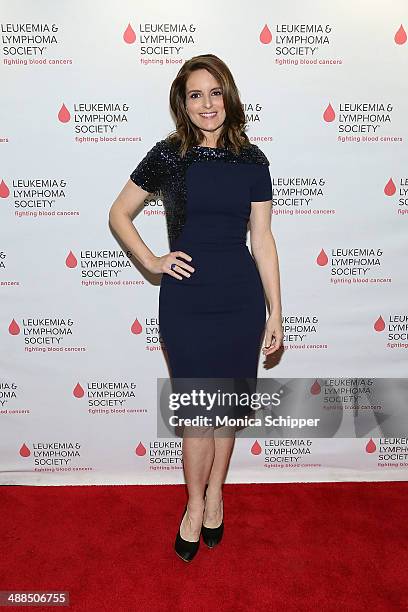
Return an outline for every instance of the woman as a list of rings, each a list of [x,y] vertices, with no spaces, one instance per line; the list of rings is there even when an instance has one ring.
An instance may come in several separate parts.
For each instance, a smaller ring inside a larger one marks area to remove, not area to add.
[[[162,274],[159,299],[159,324],[173,379],[211,377],[256,378],[260,347],[264,336],[263,355],[268,355],[281,347],[282,335],[279,268],[275,242],[271,230],[272,190],[267,158],[259,148],[250,142],[245,132],[245,117],[237,88],[230,70],[218,57],[209,54],[193,57],[182,66],[171,86],[170,105],[176,121],[176,130],[165,139],[157,142],[136,167],[110,210],[111,225],[136,258],[152,273]],[[183,436],[183,464],[188,493],[188,499],[175,541],[175,551],[184,561],[191,561],[199,549],[200,533],[210,549],[222,539],[224,526],[222,489],[235,439],[234,435],[217,435],[218,430],[211,428],[200,435]],[[166,215],[170,252],[157,257],[142,240],[130,219],[148,195],[161,191]],[[246,233],[249,220],[252,256],[246,245]],[[269,316],[265,322],[265,294],[268,302]]]

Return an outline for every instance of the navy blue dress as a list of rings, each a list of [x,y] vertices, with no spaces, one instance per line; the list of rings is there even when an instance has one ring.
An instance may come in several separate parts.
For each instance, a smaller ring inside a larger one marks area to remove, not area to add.
[[[185,157],[181,158],[176,145],[167,140],[161,140],[151,149],[130,176],[131,180],[148,192],[162,194],[167,223],[170,251],[182,250],[193,258],[189,264],[196,269],[191,275],[180,280],[166,273],[162,275],[159,298],[159,325],[173,377],[256,377],[260,350],[266,318],[266,308],[263,288],[257,266],[246,244],[247,225],[251,209],[251,203],[272,200],[272,190],[268,159],[256,144],[250,144],[238,155],[227,149],[196,146],[189,150]]]

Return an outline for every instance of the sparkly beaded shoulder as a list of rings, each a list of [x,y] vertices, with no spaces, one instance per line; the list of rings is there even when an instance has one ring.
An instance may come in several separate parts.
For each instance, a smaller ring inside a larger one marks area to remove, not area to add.
[[[269,160],[265,154],[256,144],[252,143],[251,142],[250,148],[251,146],[251,152],[249,155],[254,164],[255,163],[269,166],[270,164]]]

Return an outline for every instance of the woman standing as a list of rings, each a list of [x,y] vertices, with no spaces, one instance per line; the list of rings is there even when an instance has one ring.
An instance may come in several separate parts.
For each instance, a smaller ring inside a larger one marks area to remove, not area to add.
[[[170,105],[176,121],[176,130],[165,139],[157,142],[136,167],[110,210],[110,221],[113,228],[141,263],[152,273],[162,273],[159,301],[160,332],[168,355],[172,378],[256,378],[260,347],[264,335],[264,356],[277,350],[282,342],[280,287],[278,257],[271,227],[272,187],[266,155],[245,135],[245,116],[234,79],[226,64],[213,54],[195,56],[183,65],[170,88]],[[188,499],[175,541],[175,552],[185,561],[191,561],[199,549],[200,532],[206,544],[211,548],[221,540],[224,527],[222,489],[235,439],[234,435],[218,435],[212,428],[211,435],[183,436],[183,464],[188,493]],[[149,193],[163,193],[170,250],[168,254],[157,256],[148,248],[130,220]],[[250,225],[251,254],[246,245],[247,221]],[[268,302],[269,318],[265,317],[265,294]]]

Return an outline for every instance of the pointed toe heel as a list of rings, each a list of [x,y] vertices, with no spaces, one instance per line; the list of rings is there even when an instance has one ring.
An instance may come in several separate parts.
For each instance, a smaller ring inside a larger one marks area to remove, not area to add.
[[[221,542],[224,530],[224,521],[222,521],[219,527],[213,528],[208,528],[203,525],[201,531],[204,543],[210,548],[212,548]]]
[[[181,536],[180,531],[180,527],[179,527],[174,546],[176,554],[183,560],[187,562],[192,561],[196,554],[199,548],[200,540],[199,538],[197,542],[195,542],[184,540]],[[187,504],[183,512],[182,521],[187,510]]]
[[[201,533],[203,538],[204,543],[210,548],[212,548],[221,542],[223,536],[224,530],[224,521],[223,518],[221,523],[218,527],[214,528],[210,528],[202,525]],[[205,494],[207,489],[207,484],[205,488]],[[206,494],[205,499],[206,501]]]

